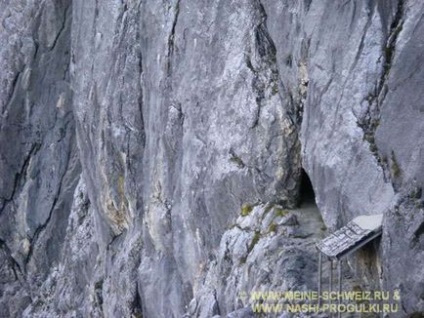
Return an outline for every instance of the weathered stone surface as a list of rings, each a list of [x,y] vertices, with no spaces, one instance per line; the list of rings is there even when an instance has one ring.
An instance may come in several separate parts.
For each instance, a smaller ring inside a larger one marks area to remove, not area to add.
[[[71,7],[70,1],[1,1],[0,50],[0,131],[0,236],[2,260],[1,274],[13,272],[13,276],[7,275],[7,279],[0,282],[0,317],[17,317],[34,298],[53,266],[60,262],[60,253],[74,190],[80,173],[79,158],[77,153],[74,118],[72,107],[72,91],[69,85],[69,70]]]
[[[321,234],[320,216],[293,210],[304,197],[302,167],[312,181],[318,207],[324,222],[333,231],[356,216],[384,213],[383,235],[379,246],[349,258],[350,265],[364,285],[402,291],[401,312],[390,316],[403,317],[423,311],[424,213],[422,190],[424,179],[424,118],[422,98],[423,70],[423,4],[419,1],[393,0],[384,1],[252,0],[231,1],[181,0],[148,1],[140,0],[5,0],[0,2],[0,281],[0,316],[56,317],[211,317],[215,316],[244,317],[251,315],[249,304],[239,299],[239,292],[283,288],[315,289],[316,261],[312,246]]]

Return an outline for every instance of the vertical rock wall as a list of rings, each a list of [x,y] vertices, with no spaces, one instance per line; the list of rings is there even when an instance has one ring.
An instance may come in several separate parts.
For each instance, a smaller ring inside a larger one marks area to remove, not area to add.
[[[0,316],[139,317],[223,316],[248,305],[234,299],[241,288],[314,288],[315,262],[311,247],[320,230],[313,231],[311,225],[320,226],[316,218],[292,210],[299,202],[302,167],[311,179],[320,213],[330,230],[341,226],[357,215],[384,213],[384,230],[380,244],[371,249],[371,257],[358,254],[348,261],[365,285],[402,291],[402,309],[392,317],[403,317],[423,310],[423,245],[424,209],[422,200],[424,132],[423,108],[421,98],[423,5],[418,1],[395,0],[387,1],[204,1],[169,0],[159,1],[123,0],[19,1],[0,2],[0,117]]]
[[[0,96],[0,234],[1,275],[0,284],[0,317],[16,317],[28,305],[39,290],[53,266],[60,262],[63,237],[72,202],[72,198],[80,170],[75,134],[75,124],[72,103],[73,96],[69,80],[70,32],[72,16],[71,1],[2,1],[0,12],[1,17],[0,38],[1,91]]]

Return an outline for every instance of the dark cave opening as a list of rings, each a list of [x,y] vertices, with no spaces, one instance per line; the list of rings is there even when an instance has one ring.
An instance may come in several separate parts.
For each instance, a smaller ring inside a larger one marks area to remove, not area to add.
[[[299,193],[299,203],[300,205],[304,203],[315,203],[315,193],[312,184],[308,175],[304,169],[302,167],[301,172],[301,179]]]

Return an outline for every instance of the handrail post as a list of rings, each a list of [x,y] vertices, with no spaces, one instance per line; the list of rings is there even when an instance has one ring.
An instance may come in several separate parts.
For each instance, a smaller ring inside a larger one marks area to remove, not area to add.
[[[341,300],[340,296],[342,291],[342,261],[340,258],[338,261],[338,282],[339,286],[338,291],[338,308],[340,308]],[[341,313],[339,309],[338,312],[338,318],[341,318]]]
[[[319,252],[318,259],[318,273],[319,277],[318,290],[318,306],[321,307],[322,293],[322,253],[319,249],[318,254]]]
[[[330,259],[330,268],[329,285],[329,305],[330,310],[329,315],[330,318],[333,316],[331,310],[331,306],[332,302],[331,300],[331,296],[333,281],[333,261],[334,260]]]

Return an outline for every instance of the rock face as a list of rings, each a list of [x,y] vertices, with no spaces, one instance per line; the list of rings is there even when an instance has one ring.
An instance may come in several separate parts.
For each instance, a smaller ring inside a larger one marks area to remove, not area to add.
[[[424,102],[424,55],[424,2],[401,0],[376,1],[260,0],[221,1],[191,0],[103,0],[5,0],[0,3],[0,272],[0,317],[248,317],[254,315],[243,293],[268,289],[316,289],[316,256],[312,245],[323,235],[321,217],[331,231],[358,215],[384,213],[382,241],[349,258],[350,267],[361,284],[374,288],[401,291],[401,309],[389,317],[416,317],[424,312],[424,195]],[[308,176],[313,186],[318,211],[306,198]]]

